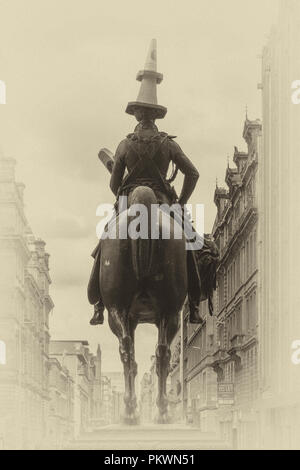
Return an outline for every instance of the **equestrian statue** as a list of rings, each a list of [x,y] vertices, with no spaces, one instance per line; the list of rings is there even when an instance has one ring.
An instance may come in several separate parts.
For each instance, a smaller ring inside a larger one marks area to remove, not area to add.
[[[126,112],[135,117],[138,123],[133,132],[120,142],[113,159],[106,149],[100,150],[99,157],[111,173],[110,188],[116,197],[115,212],[107,230],[116,229],[117,237],[102,237],[93,253],[94,263],[88,286],[88,300],[94,307],[94,315],[90,323],[99,326],[104,322],[103,311],[107,309],[109,326],[119,341],[120,357],[124,367],[125,389],[124,401],[125,405],[124,423],[134,424],[138,422],[135,380],[137,369],[135,358],[135,330],[138,324],[145,323],[155,324],[158,329],[158,341],[156,349],[156,370],[158,378],[157,423],[169,423],[166,383],[170,366],[170,345],[179,327],[180,312],[187,297],[189,304],[189,322],[199,324],[203,321],[199,314],[199,303],[208,298],[210,314],[212,314],[212,295],[215,285],[218,250],[209,236],[204,236],[200,250],[186,250],[186,235],[182,217],[172,216],[160,209],[156,223],[160,235],[169,229],[170,237],[153,237],[153,207],[164,205],[184,207],[193,192],[199,177],[197,169],[175,141],[175,137],[158,130],[155,121],[164,118],[168,109],[157,104],[156,87],[164,77],[157,71],[156,40],[152,40],[144,69],[137,74],[137,80],[141,82],[140,92],[136,101],[128,103]],[[147,237],[121,236],[135,216],[131,210],[135,205],[143,205],[148,211],[149,217],[146,225]],[[184,176],[182,189],[179,198],[172,184],[179,170]],[[121,196],[127,197],[128,204],[125,208],[120,204]],[[173,174],[167,178],[170,163],[173,167]],[[182,237],[174,236],[180,232]]]

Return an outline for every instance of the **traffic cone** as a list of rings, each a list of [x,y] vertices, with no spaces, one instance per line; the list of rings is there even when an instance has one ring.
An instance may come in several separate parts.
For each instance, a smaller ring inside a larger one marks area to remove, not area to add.
[[[157,84],[161,83],[163,79],[163,75],[157,72],[157,46],[156,39],[152,39],[146,60],[144,69],[138,72],[136,79],[141,82],[140,90],[136,101],[128,103],[126,110],[127,113],[133,115],[136,108],[139,107],[145,107],[155,110],[155,118],[158,119],[164,118],[168,109],[157,104]]]

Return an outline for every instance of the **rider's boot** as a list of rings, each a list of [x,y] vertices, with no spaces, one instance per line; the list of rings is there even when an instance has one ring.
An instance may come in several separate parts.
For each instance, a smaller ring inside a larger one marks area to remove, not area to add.
[[[105,308],[101,299],[94,305],[94,313],[93,317],[90,321],[90,324],[94,326],[95,325],[102,325],[104,322],[104,314],[103,316],[104,308]]]

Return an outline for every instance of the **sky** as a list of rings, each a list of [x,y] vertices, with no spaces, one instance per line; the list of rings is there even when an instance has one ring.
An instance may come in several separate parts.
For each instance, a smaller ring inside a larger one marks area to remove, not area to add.
[[[114,198],[109,189],[109,175],[97,158],[99,148],[106,147],[114,152],[118,144],[134,128],[135,120],[124,112],[128,101],[135,101],[140,84],[135,80],[137,71],[143,68],[150,40],[156,37],[158,46],[158,71],[164,74],[164,80],[158,89],[158,103],[168,108],[166,119],[157,122],[160,129],[178,137],[177,142],[199,170],[200,179],[190,202],[205,204],[205,232],[210,232],[216,214],[213,198],[216,182],[222,187],[228,158],[232,165],[233,148],[247,149],[241,135],[247,106],[249,119],[261,118],[261,93],[257,88],[261,75],[260,55],[277,15],[277,0],[226,0],[148,1],[58,0],[0,0],[0,79],[5,81],[7,88],[7,105],[0,105],[0,146],[4,155],[17,159],[17,179],[25,183],[25,207],[28,220],[35,236],[45,239],[50,256],[51,293],[55,306],[51,318],[51,335],[53,339],[87,339],[94,351],[98,342],[102,346],[104,371],[121,371],[117,340],[110,331],[106,321],[104,327],[90,327],[89,322],[93,310],[87,301],[86,288],[92,264],[91,252],[96,244],[97,206],[101,203],[114,203]],[[136,337],[136,359],[139,365],[139,381],[150,365],[150,357],[154,352],[158,333],[153,325],[138,326]],[[178,193],[182,179],[178,178]]]

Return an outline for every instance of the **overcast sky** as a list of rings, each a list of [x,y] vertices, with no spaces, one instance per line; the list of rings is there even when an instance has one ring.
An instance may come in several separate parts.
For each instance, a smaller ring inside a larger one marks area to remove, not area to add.
[[[27,217],[35,235],[44,239],[51,257],[52,295],[55,305],[51,321],[51,334],[54,339],[87,339],[93,348],[99,341],[103,351],[104,370],[121,370],[117,341],[106,324],[102,327],[89,327],[92,310],[86,298],[86,287],[92,263],[90,254],[96,243],[96,207],[103,202],[115,202],[108,187],[109,175],[97,160],[98,150],[103,146],[115,151],[120,140],[130,132],[135,124],[133,118],[124,113],[127,102],[136,100],[139,84],[135,79],[136,73],[143,67],[151,37],[158,40],[158,71],[164,73],[164,80],[158,90],[159,103],[169,108],[166,118],[158,122],[160,129],[178,136],[177,141],[199,170],[200,180],[191,202],[205,204],[205,231],[210,232],[215,215],[213,200],[216,179],[223,184],[228,155],[232,159],[234,144],[245,150],[242,134],[246,105],[250,119],[260,118],[260,94],[256,86],[260,79],[260,55],[277,14],[277,0],[189,0],[185,1],[139,0],[120,1],[86,0],[0,0],[0,78],[7,84],[7,105],[0,105],[0,144],[5,155],[17,159],[17,178],[26,184],[25,200]],[[141,373],[150,366],[149,358],[154,352],[157,334],[154,326],[139,326],[137,332],[137,360]]]

